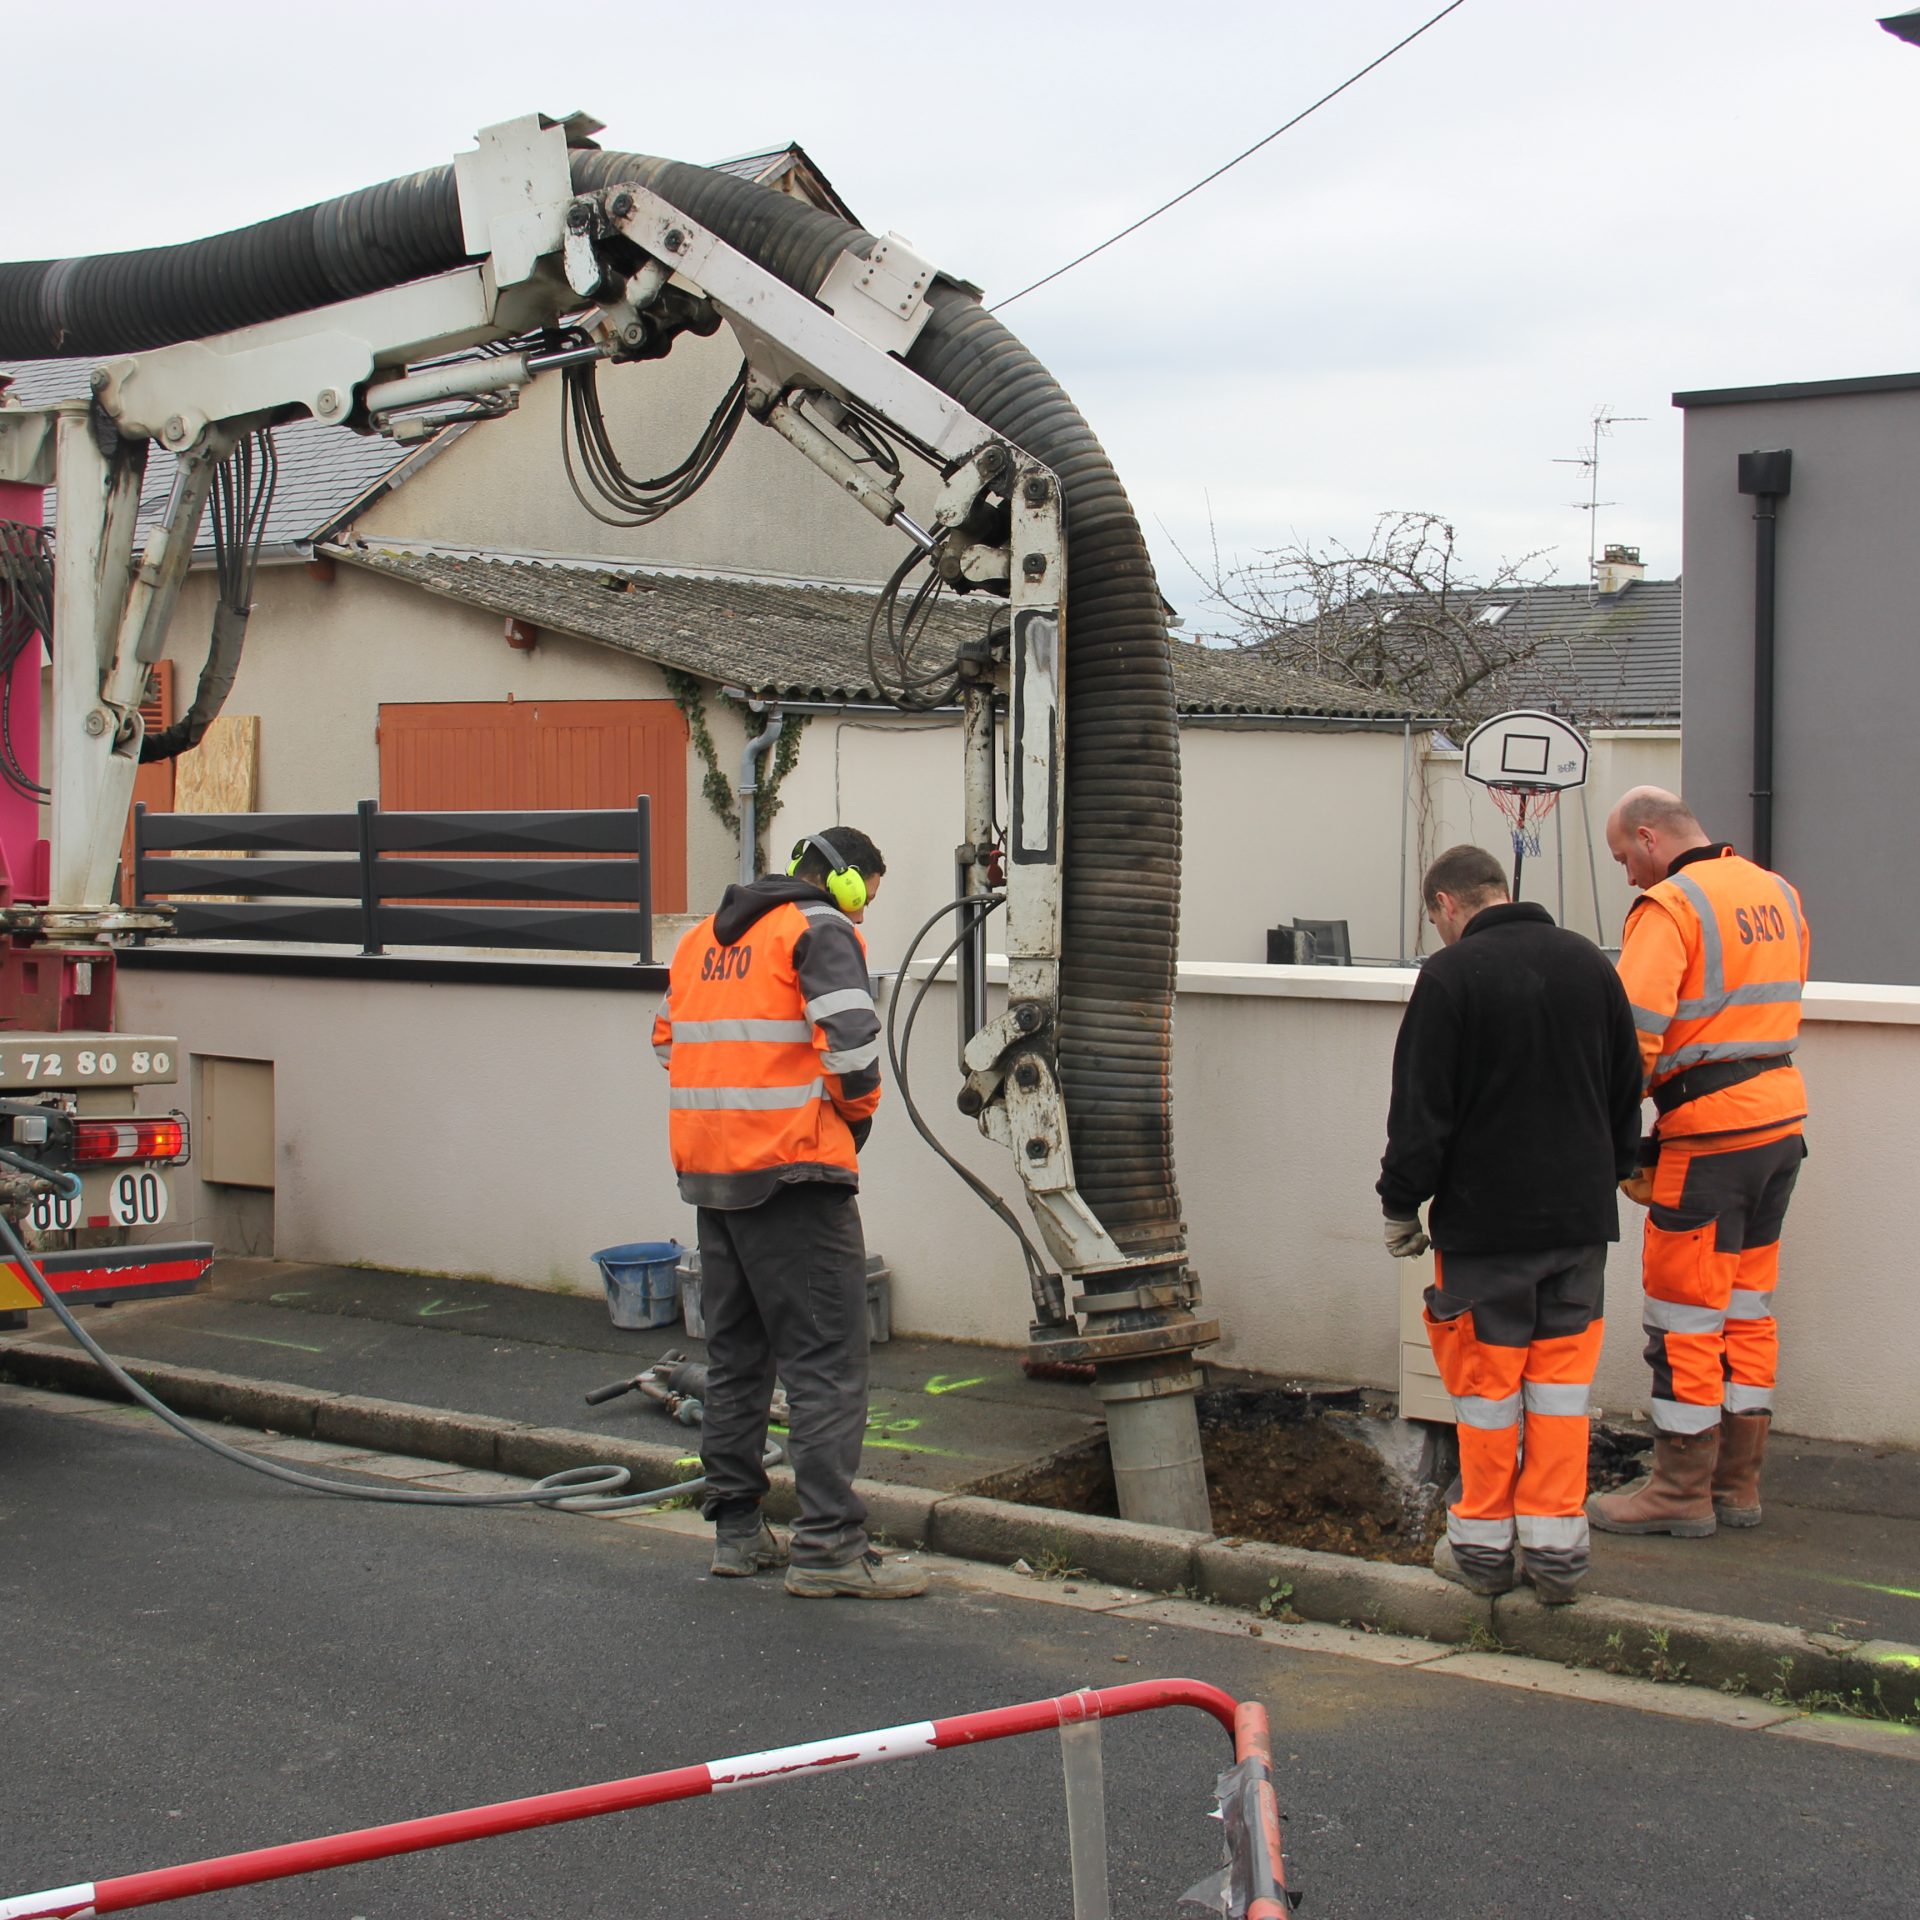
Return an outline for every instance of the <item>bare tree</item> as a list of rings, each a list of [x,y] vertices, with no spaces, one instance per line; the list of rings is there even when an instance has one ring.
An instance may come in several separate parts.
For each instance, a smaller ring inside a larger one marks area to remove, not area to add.
[[[1357,551],[1336,540],[1317,547],[1305,542],[1261,553],[1250,561],[1223,567],[1216,553],[1207,600],[1232,622],[1226,638],[1292,669],[1339,685],[1364,689],[1437,719],[1468,725],[1509,706],[1516,673],[1554,645],[1552,624],[1529,616],[1528,598],[1545,583],[1540,552],[1502,563],[1490,574],[1478,577],[1461,568],[1453,525],[1438,514],[1404,511],[1380,515],[1365,547]]]

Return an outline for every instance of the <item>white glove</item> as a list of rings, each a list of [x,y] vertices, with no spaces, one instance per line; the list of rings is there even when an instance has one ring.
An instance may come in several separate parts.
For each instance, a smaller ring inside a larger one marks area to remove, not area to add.
[[[1387,1251],[1395,1258],[1412,1258],[1426,1253],[1431,1243],[1417,1216],[1410,1219],[1397,1219],[1389,1216],[1384,1219],[1384,1238]]]

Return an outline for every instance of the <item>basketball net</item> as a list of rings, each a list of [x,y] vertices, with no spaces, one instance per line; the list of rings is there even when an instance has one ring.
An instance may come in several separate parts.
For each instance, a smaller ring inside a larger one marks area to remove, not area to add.
[[[1496,805],[1509,824],[1514,857],[1513,898],[1519,899],[1520,877],[1525,858],[1540,858],[1542,849],[1541,825],[1560,800],[1561,789],[1522,784],[1488,782],[1488,789]]]

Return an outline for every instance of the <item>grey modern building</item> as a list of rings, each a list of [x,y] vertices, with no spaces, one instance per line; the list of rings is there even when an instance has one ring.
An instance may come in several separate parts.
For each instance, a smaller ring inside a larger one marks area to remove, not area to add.
[[[1676,394],[1685,415],[1683,768],[1686,794],[1710,832],[1764,858],[1801,888],[1814,929],[1814,973],[1824,980],[1920,985],[1920,837],[1912,827],[1920,790],[1914,744],[1920,697],[1920,372],[1898,375]]]

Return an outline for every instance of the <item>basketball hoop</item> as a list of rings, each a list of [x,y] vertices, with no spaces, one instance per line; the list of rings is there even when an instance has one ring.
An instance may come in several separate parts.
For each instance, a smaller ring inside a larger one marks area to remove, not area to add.
[[[1509,826],[1514,858],[1513,897],[1518,901],[1524,861],[1539,858],[1542,850],[1541,826],[1556,807],[1562,792],[1585,784],[1588,757],[1586,742],[1571,726],[1552,715],[1532,710],[1518,710],[1493,717],[1474,730],[1465,744],[1463,770],[1467,778],[1486,788]]]
[[[1528,785],[1488,782],[1488,789],[1496,805],[1509,824],[1516,866],[1516,895],[1519,864],[1524,857],[1539,858],[1542,850],[1541,823],[1557,804],[1561,789]]]

